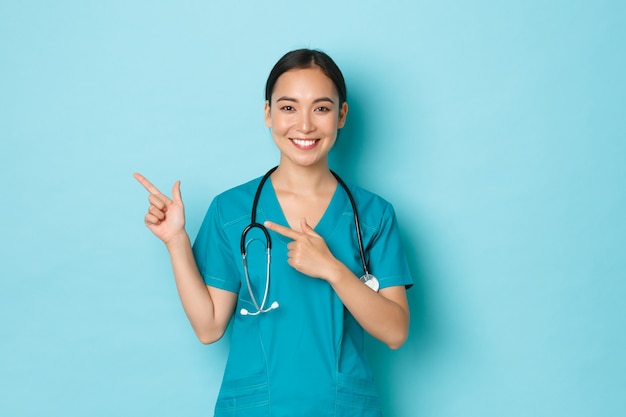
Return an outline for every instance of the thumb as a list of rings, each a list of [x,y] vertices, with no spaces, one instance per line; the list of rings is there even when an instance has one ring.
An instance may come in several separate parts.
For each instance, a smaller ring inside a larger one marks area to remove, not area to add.
[[[182,203],[182,199],[180,187],[181,183],[180,179],[179,181],[176,181],[172,189],[172,198],[174,202],[178,203]]]
[[[302,218],[301,221],[301,229],[303,233],[313,236],[319,236],[315,231],[308,223],[306,219],[307,218]]]

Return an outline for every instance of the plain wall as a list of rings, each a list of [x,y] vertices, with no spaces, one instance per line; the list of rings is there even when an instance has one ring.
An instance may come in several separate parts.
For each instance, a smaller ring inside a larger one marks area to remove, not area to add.
[[[350,110],[348,123],[332,156],[333,167],[348,180],[378,193],[395,204],[416,285],[408,292],[412,315],[409,341],[396,352],[371,339],[367,345],[388,417],[617,416],[626,413],[626,253],[626,80],[626,3],[619,1],[312,1],[10,1],[0,2],[0,318],[0,416],[211,416],[228,350],[228,339],[207,347],[197,342],[179,304],[165,248],[143,225],[147,194],[131,176],[138,170],[168,193],[175,180],[181,179],[190,236],[194,238],[209,203],[218,192],[260,175],[277,162],[278,155],[263,121],[263,86],[271,66],[287,50],[302,47],[322,48],[336,59],[348,81]]]

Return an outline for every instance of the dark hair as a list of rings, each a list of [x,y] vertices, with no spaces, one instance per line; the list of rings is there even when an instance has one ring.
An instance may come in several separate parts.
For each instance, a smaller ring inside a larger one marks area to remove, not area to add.
[[[297,69],[304,69],[308,68],[319,67],[323,72],[333,83],[337,91],[339,98],[339,105],[343,104],[347,99],[347,91],[344,78],[339,68],[333,60],[325,53],[319,50],[303,49],[298,49],[287,53],[277,62],[271,71],[266,82],[265,95],[266,100],[271,103],[271,95],[278,78],[284,73],[290,70]]]

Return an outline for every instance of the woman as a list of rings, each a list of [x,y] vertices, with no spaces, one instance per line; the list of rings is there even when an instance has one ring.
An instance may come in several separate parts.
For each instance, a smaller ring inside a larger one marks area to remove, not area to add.
[[[167,245],[182,304],[196,334],[202,343],[213,343],[222,337],[229,323],[233,319],[231,348],[215,412],[215,416],[380,416],[380,406],[364,350],[364,330],[394,349],[399,348],[407,338],[409,319],[406,289],[412,284],[391,205],[381,198],[358,187],[345,185],[329,170],[328,155],[345,123],[348,111],[345,82],[339,69],[329,56],[319,51],[303,49],[290,52],[281,58],[270,73],[266,86],[265,121],[280,152],[279,166],[262,179],[258,178],[223,193],[213,200],[192,249],[187,233],[179,181],[174,186],[170,200],[138,173],[134,175],[149,192],[150,207],[145,219],[146,226]],[[359,217],[360,232],[355,225],[355,214],[350,198],[354,200]],[[358,278],[368,272],[378,277],[365,283]],[[358,233],[362,233],[363,259],[359,250]],[[266,245],[271,243],[271,261],[267,262]],[[242,238],[242,233],[251,222],[253,226]]]

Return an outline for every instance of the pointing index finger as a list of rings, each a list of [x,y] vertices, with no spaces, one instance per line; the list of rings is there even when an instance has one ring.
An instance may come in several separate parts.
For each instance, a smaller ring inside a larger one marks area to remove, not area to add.
[[[152,194],[159,196],[163,196],[163,194],[149,181],[142,175],[138,173],[134,173],[133,175],[136,180],[149,192]]]
[[[269,221],[264,222],[265,227],[279,234],[294,240],[301,236],[301,233],[294,230],[288,227],[283,226]]]

